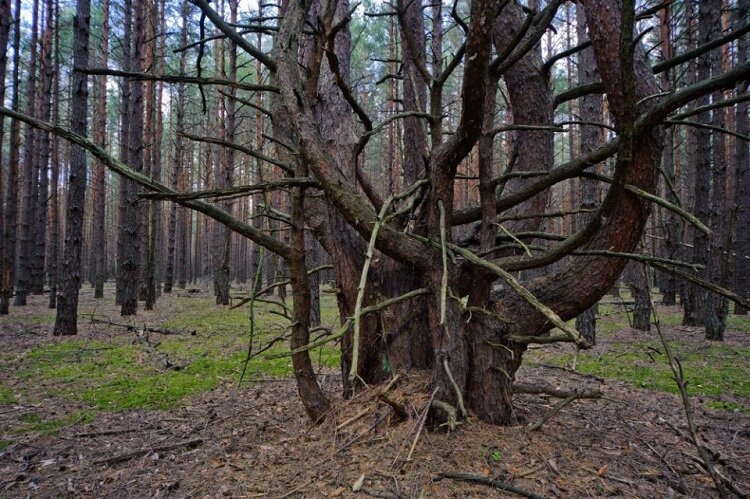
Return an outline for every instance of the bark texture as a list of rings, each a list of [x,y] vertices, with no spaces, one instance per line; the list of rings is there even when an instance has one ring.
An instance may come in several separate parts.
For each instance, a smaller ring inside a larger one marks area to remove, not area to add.
[[[77,145],[71,145],[66,214],[65,239],[61,277],[61,291],[58,297],[56,320],[53,335],[72,335],[77,333],[78,295],[81,283],[82,260],[81,256],[86,183],[86,154],[84,149]],[[78,67],[88,67],[89,56],[90,0],[78,0],[74,22],[74,64]],[[85,136],[87,132],[88,88],[87,75],[79,72],[73,72],[73,92],[70,129],[74,132]]]

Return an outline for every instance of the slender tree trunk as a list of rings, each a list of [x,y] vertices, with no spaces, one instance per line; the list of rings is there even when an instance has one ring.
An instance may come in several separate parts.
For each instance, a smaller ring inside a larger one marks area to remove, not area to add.
[[[71,143],[69,185],[66,206],[66,217],[64,255],[61,279],[61,292],[58,298],[58,306],[53,335],[71,335],[77,333],[78,294],[80,289],[82,264],[81,257],[86,180],[86,156],[83,148]],[[74,21],[74,67],[88,67],[89,51],[90,0],[77,0],[76,15]],[[80,135],[87,135],[88,87],[87,75],[79,72],[73,72],[73,93],[71,105],[71,131]]]
[[[645,268],[643,264],[632,262],[628,264],[624,273],[624,279],[631,292],[634,302],[632,328],[643,331],[649,331],[651,326],[651,310],[648,285],[648,281],[644,272]]]
[[[733,262],[736,292],[742,296],[750,299],[750,155],[748,142],[741,140],[735,140],[735,237],[734,258]],[[750,135],[750,121],[748,114],[750,107],[746,101],[736,105],[736,128],[738,133],[746,136]],[[735,21],[737,26],[743,25],[750,16],[750,0],[739,0],[737,8]],[[737,49],[737,64],[747,63],[750,37],[746,34],[738,40]],[[746,80],[737,89],[737,95],[747,93],[750,88],[750,81]],[[747,315],[749,309],[736,304],[734,310],[735,314]]]
[[[59,244],[60,238],[60,214],[59,191],[60,165],[60,138],[55,135],[52,139],[51,173],[50,218],[49,251],[49,282],[50,288],[48,305],[51,310],[57,307],[58,277],[60,266]],[[59,113],[60,75],[58,70],[54,73],[53,94],[52,123],[59,124],[60,120]],[[55,1],[55,25],[54,62],[53,67],[58,67],[60,63],[59,22],[59,4]]]
[[[670,128],[665,131],[665,145],[662,157],[662,166],[664,173],[666,185],[664,189],[667,198],[673,203],[682,203],[677,194],[677,180],[675,166],[675,130]],[[663,253],[666,258],[675,259],[679,258],[680,254],[682,226],[682,219],[669,210],[661,216],[661,220],[664,230],[664,236]],[[668,5],[660,11],[660,28],[662,48],[662,56],[665,61],[673,56],[670,22],[670,6]],[[672,274],[661,273],[662,304],[667,305],[676,305],[677,281]],[[662,86],[665,91],[672,91],[672,71],[665,71],[662,75]]]
[[[155,285],[155,236],[158,230],[155,224],[155,214],[157,202],[151,201],[143,206],[142,214],[143,226],[141,232],[141,240],[143,244],[143,250],[141,258],[142,272],[140,287],[141,298],[144,302],[144,310],[153,310],[156,294]],[[145,83],[145,106],[144,145],[142,153],[144,173],[154,179],[154,149],[160,146],[155,142],[156,108],[156,98],[157,84],[154,80]],[[158,6],[158,1],[145,6],[145,57],[144,70],[149,71],[155,74],[157,36],[156,38],[158,12],[154,12]]]
[[[104,298],[104,284],[106,277],[106,257],[107,253],[106,222],[106,175],[105,166],[101,160],[93,159],[93,182],[92,245],[97,250],[92,252],[92,278],[94,286],[94,298]],[[96,96],[96,111],[93,117],[93,141],[103,148],[106,148],[107,122],[107,75],[94,76],[94,92]],[[99,51],[99,66],[108,67],[109,43],[109,0],[102,0],[101,6],[102,18],[101,36]]]
[[[214,264],[214,280],[216,305],[229,305],[230,297],[230,266],[232,247],[232,232],[224,226],[217,224],[215,237],[216,241]],[[216,181],[218,188],[227,187],[233,185],[235,153],[233,149],[228,148],[217,158]],[[226,113],[224,123],[219,123],[222,130],[222,134],[228,142],[234,143],[236,138],[236,109],[234,96],[237,91],[233,88],[229,88],[229,98],[220,98]],[[229,80],[234,82],[237,77],[237,48],[235,42],[229,42],[227,49],[228,54]],[[238,0],[229,0],[230,20],[233,24],[237,22]],[[225,211],[231,214],[233,210],[233,203],[230,199],[222,202],[220,206]],[[220,54],[222,67],[221,74],[225,73],[224,66],[227,56],[223,49]]]
[[[726,171],[727,167],[724,133],[709,132],[704,135],[705,144],[701,144],[701,158],[704,162],[698,167],[706,169],[699,175],[708,175],[708,182],[711,188],[704,211],[696,214],[709,224],[714,233],[704,250],[706,267],[704,274],[707,280],[726,287],[728,274],[728,245],[731,230],[725,230],[730,220],[726,217],[727,210]],[[703,320],[706,330],[706,339],[718,341],[723,341],[728,311],[728,301],[716,293],[706,292],[702,306]],[[722,0],[702,0],[699,5],[700,12],[699,16],[701,43],[716,39],[722,32],[721,20]],[[720,55],[717,51],[711,51],[702,63],[702,78],[719,75],[722,71]],[[701,114],[704,123],[720,128],[724,128],[724,108],[712,111],[709,118],[706,112]],[[718,92],[713,95],[713,102],[723,100],[723,92]]]
[[[20,220],[20,246],[18,279],[14,305],[24,307],[27,303],[27,295],[31,292],[33,271],[32,266],[33,242],[36,205],[35,196],[37,184],[34,155],[35,151],[35,140],[38,133],[34,128],[27,126],[24,144],[23,177],[23,208]],[[27,91],[27,115],[36,116],[36,77],[38,34],[39,0],[33,0],[31,46],[29,64],[29,69],[27,77],[28,86]]]
[[[47,235],[49,187],[49,166],[51,137],[49,133],[40,131],[38,135],[38,152],[36,169],[39,173],[35,228],[34,233],[35,238],[34,245],[32,284],[32,291],[36,294],[42,294],[44,286]],[[49,122],[51,117],[52,99],[52,89],[55,70],[52,64],[54,17],[53,0],[46,0],[46,26],[42,35],[40,61],[41,119]]]
[[[127,179],[120,177],[118,181],[118,199],[117,254],[116,303],[124,308],[126,293],[126,278],[135,271],[132,267],[133,237],[127,232],[134,230],[131,226],[138,223],[130,220],[133,213],[129,213],[127,205],[131,184]],[[129,144],[131,129],[130,123],[132,116],[131,108],[132,104],[132,99],[131,95],[133,83],[131,79],[126,78],[121,82],[120,123],[120,157],[122,161],[128,163],[130,159],[130,148]],[[132,0],[125,0],[123,7],[123,40],[121,46],[123,54],[123,68],[132,69]],[[131,302],[127,308],[133,308]]]
[[[152,223],[156,230],[152,232],[151,252],[149,263],[153,268],[154,283],[152,287],[154,294],[154,302],[161,294],[161,284],[163,280],[164,242],[163,218],[164,206],[162,202],[154,201],[152,205]],[[154,180],[161,182],[163,173],[162,163],[163,113],[162,105],[163,103],[164,85],[162,81],[157,84],[155,123],[152,176]],[[156,69],[157,74],[162,74],[165,62],[166,37],[160,37]],[[166,0],[161,2],[161,8],[159,12],[159,33],[166,33]]]
[[[165,276],[164,293],[172,293],[175,276],[183,276],[184,254],[184,248],[182,244],[182,235],[185,228],[182,223],[184,207],[178,207],[176,203],[170,203],[169,208],[167,257]],[[181,134],[184,130],[185,96],[185,85],[181,82],[177,87],[176,124],[177,135],[175,139],[174,158],[174,165],[169,172],[172,188],[185,188],[181,180],[184,175],[185,164],[184,139]],[[180,38],[180,46],[187,45],[188,20],[190,11],[188,1],[183,0],[181,10],[182,24]],[[186,69],[186,51],[182,51],[180,55],[179,64],[180,73],[183,74]],[[180,287],[184,288],[184,281],[180,281]]]
[[[6,197],[5,202],[6,209],[3,238],[5,251],[2,263],[2,274],[0,278],[0,315],[8,314],[11,298],[15,284],[17,247],[19,191],[20,137],[20,122],[13,119],[10,130],[10,149]],[[17,21],[20,17],[21,7],[20,0],[16,0],[14,10],[15,19],[14,40],[14,65],[12,77],[13,86],[12,101],[11,105],[14,110],[19,111],[20,51],[20,41],[21,23]]]
[[[6,87],[6,78],[8,62],[8,47],[12,20],[11,13],[11,4],[10,0],[0,0],[0,103],[5,103]],[[4,288],[2,270],[5,259],[6,252],[5,227],[6,222],[5,213],[4,194],[5,192],[3,164],[3,152],[5,128],[5,119],[0,117],[0,239],[0,293]],[[3,312],[1,305],[0,308],[0,315],[8,312]],[[0,301],[3,301],[2,295]]]
[[[141,232],[138,194],[140,189],[133,182],[127,181],[127,191],[124,200],[123,218],[121,225],[124,234],[120,264],[122,272],[122,297],[121,316],[136,315],[138,302]],[[130,87],[130,96],[127,150],[128,165],[138,172],[143,171],[143,84],[139,81],[132,81]],[[126,40],[126,44],[130,42],[129,60],[134,70],[143,70],[143,54],[145,35],[144,4],[136,1],[133,10],[131,40]]]

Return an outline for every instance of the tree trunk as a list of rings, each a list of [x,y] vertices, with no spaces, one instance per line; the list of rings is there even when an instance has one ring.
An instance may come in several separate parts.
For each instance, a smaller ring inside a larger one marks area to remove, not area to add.
[[[66,217],[64,255],[61,277],[61,292],[59,298],[53,335],[72,335],[77,333],[78,294],[80,289],[82,264],[81,257],[86,181],[86,160],[85,149],[73,143],[70,150],[70,169],[66,207]],[[74,19],[74,66],[79,67],[88,67],[89,51],[90,0],[77,0],[76,15]],[[87,75],[83,73],[73,72],[73,94],[71,104],[71,131],[81,135],[87,135],[87,123],[88,99]]]
[[[216,231],[215,238],[216,242],[214,260],[214,285],[217,305],[229,305],[230,299],[230,267],[232,244],[232,233],[226,226],[215,224]],[[218,128],[222,132],[220,136],[229,142],[234,143],[236,138],[235,101],[235,88],[229,88],[229,97],[225,100],[218,92],[216,97],[226,111],[226,116],[224,122],[217,122]],[[227,148],[216,160],[216,183],[218,188],[230,187],[233,183],[235,155],[233,149]],[[229,81],[235,81],[237,77],[237,48],[235,43],[230,41],[228,47],[228,53]],[[230,21],[236,24],[237,18],[238,0],[229,0]],[[231,214],[233,210],[233,201],[225,200],[220,205],[223,210]],[[220,58],[221,62],[221,74],[225,77],[225,54],[223,50],[223,41],[219,41],[222,46]],[[221,116],[221,113],[217,113],[217,118]]]
[[[50,218],[49,251],[49,282],[50,288],[48,305],[51,310],[57,307],[57,300],[60,263],[59,249],[60,231],[60,214],[59,191],[60,165],[60,139],[55,135],[52,139],[51,174]],[[53,95],[52,122],[57,125],[60,121],[59,112],[60,77],[59,72],[54,72]],[[55,51],[53,67],[57,67],[60,63],[59,36],[59,4],[55,3]]]
[[[398,0],[398,8],[402,16],[401,24],[402,30],[401,45],[402,49],[403,101],[403,111],[414,111],[427,112],[427,92],[424,76],[418,69],[418,65],[425,69],[427,61],[425,49],[425,33],[421,0]],[[404,120],[404,131],[403,135],[404,149],[403,177],[405,186],[412,184],[426,167],[425,157],[427,142],[426,134],[423,127],[423,120],[415,117],[411,117]]]
[[[4,221],[3,244],[5,248],[0,277],[0,315],[8,314],[16,276],[16,257],[19,196],[20,131],[20,123],[17,119],[11,122],[9,143],[10,147],[9,162],[5,203],[6,208]],[[13,85],[12,102],[11,106],[15,111],[19,111],[19,81],[20,65],[19,61],[21,22],[15,22],[14,37],[14,67],[12,77]],[[16,0],[14,10],[16,21],[20,18],[21,5],[20,0]]]
[[[93,166],[93,211],[92,244],[97,251],[92,252],[92,278],[94,286],[94,298],[104,298],[104,284],[106,273],[106,251],[107,245],[105,224],[106,216],[106,175],[105,166],[100,159],[94,159]],[[107,119],[107,75],[95,76],[94,91],[96,95],[96,111],[93,117],[93,141],[102,147],[106,147]],[[99,52],[99,67],[108,67],[109,41],[109,0],[103,0],[101,5],[102,15],[102,34]]]
[[[724,134],[715,132],[704,135],[706,142],[701,150],[705,163],[699,166],[706,169],[711,187],[705,219],[713,231],[713,235],[710,239],[706,253],[704,276],[710,281],[726,287],[728,279],[728,246],[731,236],[731,230],[725,230],[730,220],[726,215],[727,211],[726,171],[727,167]],[[702,308],[706,339],[718,341],[723,341],[728,311],[728,301],[724,297],[709,291],[705,296]],[[722,32],[721,20],[722,0],[704,0],[699,3],[700,13],[699,18],[701,39],[703,43],[717,38]],[[707,56],[702,69],[704,73],[703,77],[716,76],[722,73],[720,55],[718,51],[711,51]],[[710,116],[702,113],[704,122],[720,129],[724,128],[724,109],[720,108],[713,111]],[[723,100],[723,92],[718,92],[713,95],[712,102]]]
[[[37,164],[35,168],[39,173],[35,226],[34,235],[35,239],[32,269],[32,290],[34,294],[42,294],[44,289],[47,234],[47,223],[49,191],[49,168],[51,135],[47,132],[40,132],[38,138],[38,149]],[[52,64],[54,17],[53,0],[47,0],[46,26],[41,39],[40,70],[41,111],[40,116],[44,121],[50,121],[52,106],[52,91],[55,69]]]
[[[14,305],[24,307],[27,303],[27,295],[31,292],[33,271],[32,266],[33,242],[36,205],[35,196],[38,176],[35,170],[35,139],[38,131],[29,126],[26,130],[24,145],[23,174],[23,207],[20,219],[20,249],[18,267],[18,279]],[[36,116],[36,77],[38,32],[39,0],[34,0],[32,15],[32,29],[28,77],[27,115]]]
[[[141,272],[139,297],[144,303],[145,310],[152,310],[154,305],[156,293],[155,288],[154,246],[157,229],[154,216],[156,203],[152,201],[144,204],[142,208],[140,237],[142,244],[142,248],[140,260]],[[144,134],[142,157],[144,174],[153,179],[155,167],[153,149],[160,147],[155,141],[156,105],[157,82],[153,81],[145,82],[145,111]],[[156,57],[157,28],[156,24],[158,13],[154,11],[158,6],[158,2],[154,2],[145,7],[144,60],[144,70],[155,73]]]
[[[603,121],[603,103],[602,96],[597,94],[583,96],[580,103],[580,120],[585,123],[599,123]],[[595,82],[600,80],[596,66],[593,50],[589,47],[579,53],[578,66],[578,84],[582,85]],[[598,313],[598,305],[597,303],[576,318],[575,326],[584,337],[594,345],[596,341],[596,320]],[[593,179],[583,178],[579,180],[581,204],[582,209],[593,210],[599,203],[599,183]],[[602,136],[600,128],[594,125],[583,124],[581,127],[579,155],[588,154],[601,142]],[[586,31],[586,18],[583,7],[580,5],[576,8],[577,40],[579,44],[588,38]],[[582,227],[589,223],[592,217],[590,213],[584,213],[579,216],[578,225]]]
[[[166,263],[164,293],[171,293],[173,286],[175,275],[182,276],[182,269],[180,260],[183,251],[181,238],[183,229],[182,218],[184,207],[178,207],[176,203],[170,203],[169,208],[167,257]],[[184,187],[180,181],[184,173],[185,164],[184,139],[181,134],[184,130],[185,98],[185,84],[181,83],[177,85],[176,126],[177,136],[175,140],[174,159],[173,167],[169,171],[171,187],[180,188]],[[188,1],[184,0],[181,9],[182,25],[180,37],[180,46],[187,46],[188,19],[190,11]],[[184,74],[186,67],[186,51],[181,51],[179,62],[180,74]],[[180,222],[178,227],[178,217]],[[184,284],[180,287],[184,288]]]
[[[138,304],[140,249],[140,239],[141,229],[139,213],[139,189],[135,183],[127,181],[121,226],[123,234],[122,251],[120,261],[122,290],[121,316],[136,315]],[[143,171],[143,84],[139,81],[132,81],[129,90],[127,157],[127,164],[136,171]],[[141,70],[143,65],[144,33],[144,5],[137,1],[134,6],[127,7],[131,0],[126,3],[126,12],[133,11],[132,24],[132,37],[127,37],[125,44],[130,43],[129,62],[134,70]]]
[[[5,100],[6,87],[5,83],[6,79],[8,60],[8,45],[10,37],[11,21],[11,4],[10,0],[0,0],[0,102],[4,104]],[[5,121],[3,117],[0,121],[0,239],[0,293],[4,287],[2,284],[3,276],[2,271],[6,253],[5,226],[6,222],[5,215],[4,194],[5,190],[4,181],[4,172],[2,167],[3,161],[3,152],[5,128]],[[0,305],[0,316],[4,313]]]
[[[646,269],[641,263],[631,262],[626,268],[624,275],[624,279],[631,292],[634,302],[632,328],[643,331],[650,331],[651,323],[651,310],[648,283],[645,273]]]
[[[735,139],[735,242],[733,266],[733,273],[735,280],[735,289],[738,294],[746,298],[750,298],[750,161],[749,144],[745,141]],[[736,105],[736,132],[745,136],[750,135],[750,121],[748,114],[750,107],[746,101]],[[737,26],[743,25],[750,16],[750,0],[740,0],[737,6],[735,22]],[[737,41],[737,65],[747,62],[750,37],[746,34]],[[737,87],[737,95],[747,93],[750,88],[750,81],[747,80]],[[747,315],[749,309],[735,303],[734,313],[740,315]]]
[[[665,145],[662,157],[662,165],[666,185],[664,189],[666,193],[665,197],[673,203],[680,203],[677,190],[677,180],[675,166],[675,130],[671,128],[665,131]],[[664,229],[663,257],[677,260],[682,254],[681,249],[682,219],[670,211],[662,210],[663,215],[661,219]],[[673,56],[673,51],[670,24],[670,6],[668,5],[660,11],[660,28],[662,47],[662,56],[665,61]],[[662,304],[667,305],[676,305],[677,282],[675,277],[671,274],[661,273],[662,283],[660,287],[662,294]],[[666,92],[672,90],[672,71],[665,71],[662,75],[662,86]]]

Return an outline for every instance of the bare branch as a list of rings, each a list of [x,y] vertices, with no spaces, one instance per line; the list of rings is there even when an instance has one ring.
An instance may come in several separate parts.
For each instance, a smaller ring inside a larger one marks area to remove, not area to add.
[[[276,62],[270,57],[264,53],[257,47],[251,44],[246,40],[233,28],[222,19],[216,11],[212,9],[206,0],[189,0],[195,5],[211,20],[213,24],[240,48],[259,61],[271,71],[276,71]]]
[[[132,169],[122,162],[115,158],[89,139],[35,118],[4,107],[0,107],[0,114],[26,123],[33,127],[44,130],[81,146],[103,162],[108,168],[126,178],[150,190],[170,194],[178,194],[174,190]],[[287,257],[291,248],[283,242],[266,234],[252,226],[239,220],[226,212],[210,204],[197,200],[190,201],[179,201],[180,204],[200,212],[216,220],[232,230],[252,240],[258,244],[283,257]]]
[[[278,87],[267,85],[261,85],[216,78],[206,78],[183,75],[173,75],[145,73],[130,71],[117,70],[106,68],[83,68],[77,67],[73,70],[80,72],[93,75],[103,75],[130,78],[138,80],[149,81],[162,81],[168,83],[187,83],[203,85],[217,85],[231,87],[248,91],[264,91],[278,93],[279,91]]]

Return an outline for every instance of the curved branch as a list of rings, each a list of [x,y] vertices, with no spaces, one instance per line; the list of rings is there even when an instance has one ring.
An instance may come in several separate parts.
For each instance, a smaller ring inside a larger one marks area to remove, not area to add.
[[[233,28],[221,18],[217,12],[211,8],[207,0],[190,0],[190,2],[197,6],[212,22],[224,34],[246,52],[272,71],[276,71],[276,62],[270,57],[264,53],[257,47],[251,44],[245,39]]]
[[[133,170],[125,164],[112,156],[88,138],[76,134],[60,127],[54,126],[46,122],[4,107],[0,107],[0,114],[10,118],[22,121],[33,127],[51,133],[78,145],[89,151],[92,155],[103,162],[109,169],[149,190],[169,194],[178,194],[176,191],[154,180],[147,176]],[[241,221],[224,211],[210,204],[196,200],[177,201],[182,205],[200,212],[210,217],[234,231],[252,240],[276,254],[285,258],[290,254],[291,248],[280,240],[269,236],[252,226]]]

